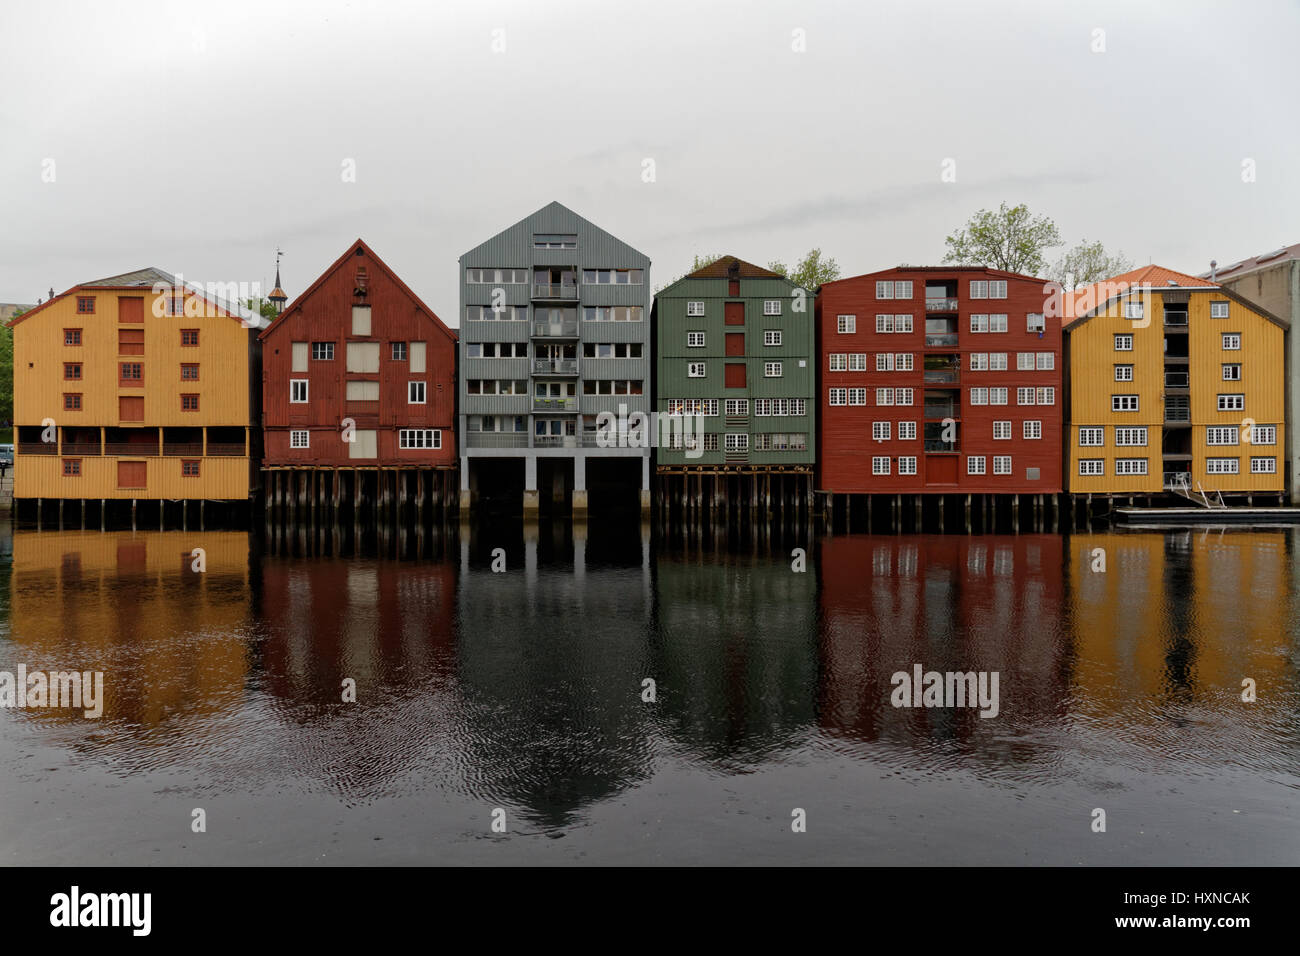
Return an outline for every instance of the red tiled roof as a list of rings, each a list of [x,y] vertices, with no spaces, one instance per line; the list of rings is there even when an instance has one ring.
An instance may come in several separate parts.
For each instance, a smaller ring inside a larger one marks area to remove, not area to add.
[[[683,278],[728,278],[733,264],[739,266],[739,278],[783,278],[777,273],[731,256],[722,256],[716,261],[689,274]]]

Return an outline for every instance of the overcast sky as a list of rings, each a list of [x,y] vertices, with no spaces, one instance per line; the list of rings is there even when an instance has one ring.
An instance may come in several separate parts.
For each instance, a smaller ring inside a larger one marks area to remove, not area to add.
[[[291,299],[360,236],[449,324],[457,324],[456,257],[551,200],[558,200],[650,256],[655,286],[685,271],[695,253],[730,253],[760,264],[820,246],[849,276],[901,263],[937,264],[947,235],[979,208],[1019,202],[1055,219],[1067,244],[1097,238],[1135,260],[1195,272],[1300,240],[1299,3],[1294,0],[1063,2],[778,2],[503,0],[496,2],[29,2],[2,1],[0,18],[0,302],[30,302],[75,283],[152,265],[204,282],[272,282],[276,245],[283,249],[282,281]],[[955,160],[956,182],[941,181],[946,159]],[[1255,182],[1242,182],[1244,160],[1254,160]]]

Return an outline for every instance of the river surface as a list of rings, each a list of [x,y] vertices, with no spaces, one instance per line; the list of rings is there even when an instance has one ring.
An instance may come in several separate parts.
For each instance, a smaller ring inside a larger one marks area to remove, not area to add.
[[[577,527],[504,521],[437,537],[420,560],[270,555],[240,532],[4,532],[0,542],[0,671],[103,671],[106,697],[100,719],[66,708],[0,708],[0,864],[722,864],[1300,864],[1300,628],[1295,531],[974,536],[872,535],[655,543],[638,522],[601,521]],[[892,674],[922,670],[997,673],[997,716],[969,707],[894,707]]]

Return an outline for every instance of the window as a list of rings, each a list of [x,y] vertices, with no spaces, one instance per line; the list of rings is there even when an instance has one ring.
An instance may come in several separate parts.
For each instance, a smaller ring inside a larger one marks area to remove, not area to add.
[[[467,268],[467,284],[528,284],[528,271],[524,269]]]
[[[1250,444],[1267,446],[1276,444],[1276,438],[1277,426],[1273,425],[1253,425],[1250,436]]]
[[[1116,334],[1114,337],[1114,351],[1133,351],[1133,336],[1130,334]]]
[[[313,342],[311,345],[311,356],[313,360],[323,361],[334,360],[334,342]]]
[[[290,449],[305,449],[310,447],[310,432],[307,430],[290,430]]]
[[[1218,394],[1218,411],[1237,411],[1244,410],[1244,394]]]
[[[199,411],[199,395],[192,393],[185,393],[181,395],[181,411]]]
[[[199,344],[199,330],[195,329],[185,329],[180,331],[181,347],[197,347]]]
[[[1008,369],[1008,355],[1004,352],[998,353],[989,353],[989,369],[999,371]]]
[[[1222,347],[1225,350],[1239,350],[1241,347],[1241,335],[1238,333],[1223,333],[1221,337]]]
[[[1144,303],[1140,301],[1128,301],[1124,303],[1124,317],[1128,319],[1140,319],[1144,317]]]
[[[849,388],[849,405],[858,406],[866,406],[866,389],[862,387]]]
[[[913,282],[910,280],[900,280],[894,282],[894,299],[909,300],[913,297]]]
[[[643,283],[643,271],[639,269],[583,269],[583,284],[614,284],[639,285]]]
[[[972,370],[988,370],[988,357],[987,353],[969,353],[969,368]]]
[[[75,411],[82,409],[82,393],[64,393],[63,398],[63,404],[64,410]]]
[[[891,439],[891,423],[887,421],[882,422],[872,422],[872,434],[873,440],[880,441]]]
[[[692,331],[687,333],[687,346],[693,348],[700,347],[704,347],[706,343],[706,333],[702,331]]]
[[[872,475],[889,475],[891,460],[888,456],[873,456],[872,461]]]
[[[290,379],[290,403],[306,403],[308,400],[308,380],[304,379]]]
[[[847,353],[830,353],[828,357],[828,370],[834,372],[847,370]]]
[[[1235,458],[1207,458],[1205,463],[1207,474],[1239,474],[1239,459]]]
[[[767,362],[764,366],[764,377],[782,377],[782,362]]]
[[[64,380],[82,380],[82,363],[64,363]]]
[[[1139,410],[1139,396],[1135,394],[1123,394],[1119,395],[1112,395],[1112,412],[1135,412]]]
[[[441,431],[437,429],[399,429],[399,449],[441,449]]]
[[[1130,364],[1116,364],[1114,367],[1114,380],[1118,382],[1129,382],[1133,381],[1133,376],[1134,366]]]
[[[1011,456],[993,456],[993,475],[1010,475],[1012,472],[1012,460]]]
[[[371,333],[371,310],[369,306],[354,306],[352,308],[352,325],[351,332],[353,336],[362,337],[369,337]]]
[[[1210,317],[1214,319],[1225,319],[1229,317],[1229,302],[1225,301],[1216,301],[1210,303]]]
[[[125,387],[138,387],[142,386],[143,371],[143,364],[138,362],[126,362],[120,364],[120,372],[119,385]]]
[[[407,342],[391,342],[391,359],[394,361],[407,361]]]
[[[830,406],[844,406],[848,404],[847,399],[848,390],[845,388],[830,388],[828,402]]]
[[[917,475],[917,456],[903,456],[898,458],[898,475]]]
[[[781,346],[783,337],[781,330],[764,330],[764,346]]]
[[[1148,427],[1115,427],[1115,446],[1146,446],[1148,438]]]
[[[577,249],[577,234],[535,234],[533,238],[533,248],[538,249]]]
[[[1008,330],[1008,316],[1005,314],[990,314],[989,319],[989,331],[995,333],[1006,333]]]
[[[990,280],[988,284],[988,297],[991,299],[1007,299],[1007,280]]]
[[[884,371],[893,370],[893,359],[894,357],[892,353],[876,353],[876,371]]]
[[[77,314],[94,314],[95,310],[95,298],[87,296],[77,296]]]
[[[913,421],[900,421],[898,424],[898,436],[899,440],[915,440],[917,433],[917,423]]]
[[[82,475],[81,464],[81,459],[70,459],[66,458],[62,460],[62,473],[64,477],[78,477]]]
[[[987,280],[971,280],[969,284],[969,298],[974,299],[984,299],[988,298],[988,284]]]
[[[892,406],[894,403],[894,390],[890,388],[876,388],[876,406]]]
[[[1017,405],[1031,405],[1035,404],[1035,389],[1031,387],[1019,387],[1017,390]]]
[[[1146,475],[1148,472],[1148,459],[1126,459],[1122,458],[1115,461],[1115,475]]]
[[[182,477],[200,477],[200,460],[182,460]]]
[[[1036,389],[1035,400],[1037,405],[1054,405],[1055,391],[1055,387],[1040,387]]]
[[[988,388],[970,388],[970,405],[988,405]]]
[[[970,331],[973,333],[983,333],[988,331],[988,314],[972,314],[970,317]]]
[[[876,333],[891,333],[895,332],[894,315],[877,314],[876,319]]]
[[[748,434],[740,433],[729,433],[725,435],[724,451],[747,451],[749,446],[749,438]]]
[[[1081,476],[1100,476],[1104,475],[1104,459],[1080,459],[1078,463],[1078,474]]]
[[[895,369],[901,371],[913,371],[913,357],[912,353],[897,353],[895,356]]]
[[[705,304],[703,300],[697,301],[687,301],[687,316],[705,316]]]
[[[688,377],[706,377],[706,363],[702,362],[689,362],[687,371]]]
[[[894,390],[895,394],[895,405],[910,406],[913,404],[914,390],[909,387],[905,388],[898,388]]]
[[[82,343],[82,329],[78,328],[68,328],[64,330],[64,342],[65,346],[80,346]]]
[[[1035,366],[1035,353],[1029,352],[1019,352],[1017,355],[1017,370],[1023,371],[1028,370],[1034,370]]]
[[[842,334],[850,334],[856,332],[856,315],[837,315],[837,333]]]
[[[1238,363],[1222,364],[1222,380],[1227,381],[1241,381],[1241,365]]]
[[[1250,461],[1250,469],[1252,474],[1276,474],[1276,458],[1270,457],[1252,457]]]
[[[1053,352],[1039,352],[1037,355],[1037,370],[1054,370],[1054,359],[1055,357]]]
[[[996,440],[1009,440],[1011,437],[1011,421],[1007,420],[1003,421],[993,421],[993,438]]]
[[[182,381],[195,381],[199,380],[200,365],[196,363],[183,363],[180,367]]]
[[[967,456],[967,475],[982,475],[986,474],[986,460],[985,456]]]
[[[1235,426],[1209,426],[1206,430],[1206,444],[1213,446],[1234,446],[1239,444],[1239,429]]]
[[[1041,421],[1037,420],[1025,420],[1022,425],[1022,438],[1026,440],[1036,440],[1042,438]]]
[[[724,405],[724,410],[726,415],[732,417],[741,417],[749,415],[749,404],[747,399],[726,399]]]
[[[168,310],[167,314],[173,316],[181,316],[185,314],[185,297],[183,292],[175,292],[165,298],[166,305]]]
[[[1008,405],[1008,387],[994,387],[989,390],[989,403],[992,405]]]
[[[764,316],[776,316],[781,314],[781,304],[780,300],[765,300],[763,312]]]
[[[866,371],[866,353],[850,353],[848,356],[850,371]]]
[[[426,383],[423,381],[410,381],[408,384],[408,404],[426,404]]]
[[[1104,443],[1104,427],[1081,426],[1078,430],[1078,445],[1084,447],[1101,447]]]
[[[1028,313],[1026,319],[1026,331],[1032,333],[1036,332],[1040,333],[1045,332],[1045,318],[1043,314]]]
[[[894,332],[899,333],[911,333],[913,330],[913,317],[910,313],[905,315],[894,315]]]

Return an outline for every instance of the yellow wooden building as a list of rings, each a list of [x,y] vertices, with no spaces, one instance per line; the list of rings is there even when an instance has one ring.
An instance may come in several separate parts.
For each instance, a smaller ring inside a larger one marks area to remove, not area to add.
[[[1175,492],[1199,500],[1284,493],[1284,340],[1289,323],[1210,281],[1149,265],[1066,296],[1062,307],[1066,358],[1065,452],[1067,490],[1072,494],[1143,496]]]
[[[259,320],[242,318],[223,299],[189,288],[164,271],[150,268],[73,287],[11,321],[14,351],[15,503],[56,501],[62,519],[62,501],[77,499],[101,504],[121,500],[248,502],[254,478],[252,462],[258,450],[257,337]]]

